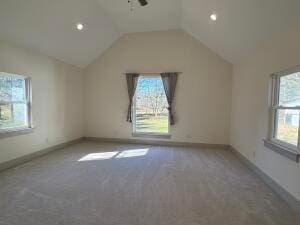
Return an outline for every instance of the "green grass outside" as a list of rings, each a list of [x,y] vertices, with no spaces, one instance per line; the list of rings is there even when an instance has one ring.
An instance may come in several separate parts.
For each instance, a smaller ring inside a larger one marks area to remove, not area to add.
[[[24,122],[25,121],[18,121],[4,120],[0,120],[0,129],[11,128],[16,127],[20,127],[25,125]]]
[[[151,115],[143,114],[137,114],[136,121],[136,132],[149,133],[168,133],[168,115],[166,114],[160,115],[156,117]]]

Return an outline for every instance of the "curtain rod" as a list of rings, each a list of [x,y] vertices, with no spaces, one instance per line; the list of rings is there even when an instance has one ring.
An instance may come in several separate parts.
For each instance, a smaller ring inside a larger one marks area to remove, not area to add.
[[[172,71],[174,72],[126,72],[124,73],[125,75],[129,73],[143,74],[148,75],[152,74],[155,75],[163,73],[176,73],[181,74],[184,72],[176,72]]]

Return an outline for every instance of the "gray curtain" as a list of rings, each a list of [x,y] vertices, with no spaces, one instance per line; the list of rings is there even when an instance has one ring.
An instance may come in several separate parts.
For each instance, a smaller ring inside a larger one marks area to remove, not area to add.
[[[127,117],[127,121],[131,123],[132,121],[132,109],[133,99],[137,85],[139,74],[133,73],[128,73],[130,74],[126,74],[127,84],[128,93],[129,99],[129,103]]]
[[[173,107],[172,109],[175,92],[178,77],[178,73],[174,73],[176,72],[172,73],[162,73],[161,76],[163,82],[164,88],[168,103],[168,108],[170,119],[170,124],[173,125],[175,124],[174,116],[173,111]]]

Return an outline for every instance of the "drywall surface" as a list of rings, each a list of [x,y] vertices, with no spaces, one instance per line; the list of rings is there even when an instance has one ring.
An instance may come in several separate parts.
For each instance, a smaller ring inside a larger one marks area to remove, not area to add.
[[[10,73],[29,76],[32,80],[33,104],[33,121],[35,128],[34,132],[28,134],[0,139],[0,163],[15,159],[25,155],[30,154],[42,149],[65,142],[78,138],[83,136],[83,115],[82,111],[83,95],[83,70],[77,68],[66,64],[41,54],[11,45],[0,40],[0,71]]]
[[[267,138],[268,134],[269,109],[270,101],[270,83],[271,79],[270,74],[276,72],[289,68],[296,65],[300,64],[300,31],[294,31],[286,34],[280,37],[276,37],[258,48],[252,56],[246,61],[238,65],[234,66],[233,78],[232,97],[231,136],[231,145],[267,174],[286,190],[295,197],[300,200],[300,168],[299,164],[286,158],[279,154],[274,152],[269,149],[264,147],[263,143],[263,139]]]
[[[86,116],[86,136],[93,137],[118,138],[132,138],[132,125],[125,120],[128,107],[128,99],[125,72],[135,71],[140,72],[182,72],[179,76],[175,97],[174,109],[176,121],[176,125],[171,127],[171,141],[193,142],[198,143],[229,144],[229,124],[231,104],[231,84],[232,66],[195,39],[183,31],[179,30],[170,31],[150,32],[130,34],[124,36],[94,62],[86,68],[85,102]]]

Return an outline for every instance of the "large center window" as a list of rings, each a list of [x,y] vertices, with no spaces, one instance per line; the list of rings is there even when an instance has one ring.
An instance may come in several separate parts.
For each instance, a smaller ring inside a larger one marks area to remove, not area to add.
[[[158,76],[153,75],[149,76],[143,75],[139,77],[134,98],[134,107],[133,114],[134,118],[133,120],[134,124],[133,128],[135,133],[140,134],[169,134],[169,113],[167,108],[168,104],[164,89],[163,83],[160,75],[156,75]]]

